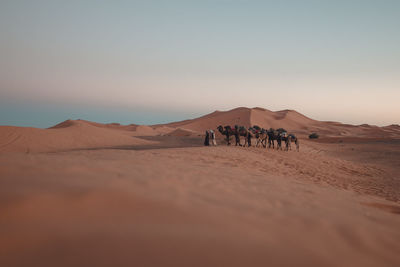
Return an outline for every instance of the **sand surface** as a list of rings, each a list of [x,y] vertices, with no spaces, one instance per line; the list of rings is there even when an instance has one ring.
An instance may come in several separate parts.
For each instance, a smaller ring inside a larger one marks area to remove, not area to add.
[[[68,121],[51,129],[40,129],[13,127],[0,127],[0,230],[0,266],[256,266],[400,266],[400,139],[353,137],[364,130],[357,126],[351,137],[327,137],[314,141],[301,139],[300,152],[226,146],[220,138],[218,147],[204,147],[202,137],[195,133],[211,126],[204,124],[196,130],[186,122],[173,125],[144,126],[98,125],[83,121]],[[390,127],[391,134],[397,133]],[[294,113],[294,117],[303,115]]]
[[[0,152],[18,152],[27,153],[46,152],[77,149],[95,147],[106,147],[118,145],[125,145],[129,144],[133,145],[146,144],[150,144],[150,142],[133,136],[132,132],[124,129],[119,129],[119,126],[104,127],[93,123],[78,120],[76,121],[66,121],[49,129],[43,129],[24,127],[0,126]]]
[[[195,131],[202,132],[206,129],[214,129],[219,125],[228,125],[233,126],[237,124],[247,127],[256,125],[268,129],[272,127],[276,129],[281,127],[306,139],[311,132],[317,132],[320,136],[329,137],[347,137],[354,136],[366,138],[399,138],[400,134],[400,125],[392,125],[384,127],[379,127],[365,124],[358,126],[333,122],[318,121],[307,117],[294,110],[284,110],[275,112],[262,108],[248,108],[242,107],[227,111],[216,111],[207,115],[198,118],[156,126],[155,127],[165,126],[174,128],[179,127]]]

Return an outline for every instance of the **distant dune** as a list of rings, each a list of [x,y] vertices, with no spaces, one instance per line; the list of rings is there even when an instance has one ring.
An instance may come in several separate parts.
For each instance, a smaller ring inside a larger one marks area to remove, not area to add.
[[[242,125],[248,127],[251,125],[251,109],[247,108],[237,108],[232,110],[223,112],[221,111],[217,111],[195,119],[187,120],[182,121],[178,122],[169,123],[161,126],[175,127],[173,128],[179,127],[196,131],[202,132],[208,129],[215,129],[219,125],[236,125],[234,124]]]
[[[148,144],[152,142],[136,138],[131,135],[129,131],[123,130],[116,130],[122,126],[111,125],[107,125],[79,120],[68,120],[48,129],[43,129],[24,127],[0,126],[0,152],[23,152],[27,153],[34,152],[44,152],[64,150],[70,150],[80,148],[107,147],[107,146],[128,145]]]
[[[135,131],[136,129],[139,125],[135,124],[126,125],[122,125],[119,123],[108,123],[106,124],[88,121],[79,119],[80,120],[73,120],[69,119],[49,128],[50,129],[54,129],[65,128],[73,126],[80,124],[85,124],[102,128],[113,129],[126,130],[131,131]]]
[[[358,126],[333,122],[318,121],[307,117],[294,110],[284,110],[275,112],[262,108],[249,108],[241,107],[227,111],[216,111],[207,115],[194,119],[160,125],[155,125],[155,128],[163,126],[174,127],[179,127],[195,131],[202,132],[208,129],[214,129],[219,125],[240,125],[248,127],[255,125],[268,129],[271,128],[283,128],[304,138],[313,132],[318,132],[321,136],[332,137],[349,137],[372,138],[400,138],[400,127],[397,125],[382,127],[367,125],[362,125]]]
[[[158,135],[181,136],[187,136],[203,134],[206,129],[216,129],[218,125],[240,125],[248,127],[255,125],[265,128],[284,128],[289,131],[295,133],[302,138],[306,138],[311,132],[317,132],[321,137],[366,138],[400,138],[400,125],[393,125],[380,127],[363,124],[358,126],[332,122],[317,121],[307,117],[293,110],[272,111],[261,108],[249,108],[242,107],[226,111],[217,111],[198,118],[170,123],[147,126],[134,124],[124,125],[117,123],[111,123],[105,124],[82,120],[67,120],[47,129],[30,128],[26,127],[0,126],[0,152],[43,152],[97,147],[101,146],[134,145],[141,145],[150,143],[135,136],[154,136]]]
[[[172,131],[167,134],[169,136],[179,136],[177,137],[184,136],[189,136],[196,135],[196,132],[193,131],[180,128],[178,128]]]

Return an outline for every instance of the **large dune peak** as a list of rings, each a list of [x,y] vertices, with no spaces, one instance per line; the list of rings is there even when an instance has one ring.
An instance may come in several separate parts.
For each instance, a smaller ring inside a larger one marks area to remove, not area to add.
[[[218,110],[203,116],[197,118],[155,126],[156,127],[166,126],[174,128],[179,127],[198,132],[202,132],[208,129],[215,129],[220,125],[225,126],[229,125],[231,126],[238,125],[248,127],[256,125],[265,129],[274,128],[283,128],[300,136],[305,137],[314,132],[318,132],[320,136],[339,137],[349,137],[392,138],[399,138],[399,133],[396,126],[380,127],[367,127],[364,125],[359,126],[339,123],[340,122],[333,122],[319,121],[308,117],[293,109],[287,109],[275,111],[259,107],[250,108],[246,107],[240,107],[225,111]]]

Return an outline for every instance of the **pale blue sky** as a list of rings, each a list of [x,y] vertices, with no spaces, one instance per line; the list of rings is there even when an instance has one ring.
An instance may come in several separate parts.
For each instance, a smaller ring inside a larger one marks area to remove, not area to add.
[[[20,125],[46,127],[69,118],[79,118],[103,122],[140,123],[156,123],[189,118],[217,110],[224,110],[240,106],[260,106],[273,110],[294,109],[315,119],[332,120],[356,124],[367,123],[381,125],[400,123],[400,1],[379,0],[315,1],[237,1],[231,0],[197,1],[9,1],[0,0],[0,125]]]

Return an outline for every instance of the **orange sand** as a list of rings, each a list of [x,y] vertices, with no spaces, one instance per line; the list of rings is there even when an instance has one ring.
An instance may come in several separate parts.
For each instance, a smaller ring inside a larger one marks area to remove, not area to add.
[[[0,134],[0,266],[261,266],[400,266],[400,260],[400,144],[397,126],[384,127],[352,126],[311,120],[294,111],[272,112],[266,110],[241,108],[228,112],[217,112],[198,119],[173,124],[149,126],[99,124],[83,121],[67,121],[51,129],[41,129],[1,126]],[[301,139],[300,152],[238,147],[190,147],[204,141],[197,134],[220,123],[219,119],[225,119],[231,124],[274,124],[306,133],[312,127],[323,128],[326,135],[316,141]],[[379,138],[365,138],[368,132],[376,134]],[[345,129],[346,135],[335,135]]]

